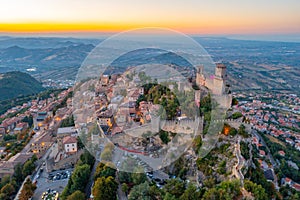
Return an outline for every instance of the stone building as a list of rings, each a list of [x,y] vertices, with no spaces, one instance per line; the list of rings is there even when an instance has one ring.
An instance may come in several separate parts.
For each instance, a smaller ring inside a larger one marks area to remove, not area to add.
[[[229,108],[231,105],[232,99],[232,95],[230,90],[230,86],[228,83],[226,70],[226,66],[225,65],[221,63],[217,63],[216,66],[214,75],[208,78],[204,76],[204,66],[202,65],[198,67],[196,75],[196,84],[200,89],[204,87],[210,90],[208,91],[211,92],[218,103],[223,107]],[[201,92],[199,93],[198,91],[197,96],[195,94],[195,101],[200,99],[201,97]]]

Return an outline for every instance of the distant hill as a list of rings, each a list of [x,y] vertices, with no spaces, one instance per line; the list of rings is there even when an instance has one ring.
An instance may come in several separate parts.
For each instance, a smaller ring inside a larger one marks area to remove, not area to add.
[[[22,48],[29,49],[40,49],[57,48],[80,45],[81,44],[91,44],[95,46],[99,44],[102,40],[100,39],[95,39],[75,38],[65,38],[45,37],[16,37],[0,36],[0,48],[3,49],[8,48],[14,46],[18,46]]]
[[[10,71],[26,71],[27,68],[36,68],[38,73],[48,72],[53,69],[57,70],[63,67],[71,67],[75,66],[79,67],[85,58],[91,50],[95,47],[91,44],[79,44],[77,45],[72,45],[64,47],[54,48],[48,48],[36,49],[38,48],[29,49],[18,46],[11,46],[7,48],[3,49],[0,48],[0,73],[4,73]]]
[[[41,83],[39,82],[34,78],[28,74],[23,72],[13,71],[14,72],[3,73],[5,74],[0,74],[0,100],[4,100],[14,98],[23,95],[28,95],[38,93],[44,90]]]

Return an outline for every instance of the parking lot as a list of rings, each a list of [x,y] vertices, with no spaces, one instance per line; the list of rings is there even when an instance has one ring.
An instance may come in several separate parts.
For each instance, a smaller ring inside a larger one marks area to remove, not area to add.
[[[71,170],[66,170],[64,171],[57,171],[49,173],[48,178],[49,180],[53,181],[57,181],[67,179],[69,179],[71,174]]]
[[[37,188],[34,194],[33,199],[34,200],[41,200],[44,193],[44,197],[51,195],[55,196],[57,192],[58,193],[60,194],[63,190],[67,184],[70,177],[72,173],[73,169],[59,170],[48,173],[41,167],[35,178],[37,183]],[[45,195],[47,191],[48,193],[49,194]]]

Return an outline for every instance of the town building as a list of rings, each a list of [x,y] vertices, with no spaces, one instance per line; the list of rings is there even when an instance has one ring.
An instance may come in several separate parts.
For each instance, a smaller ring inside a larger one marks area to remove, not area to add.
[[[45,135],[41,137],[35,142],[31,144],[31,151],[37,155],[39,158],[40,156],[40,155],[51,147],[54,141],[53,142],[53,137],[49,134],[45,134]]]
[[[63,142],[62,142],[64,146],[64,151],[69,154],[70,153],[76,153],[77,151],[77,138],[72,136],[67,136],[63,138]]]
[[[68,127],[58,128],[57,133],[57,137],[58,149],[59,151],[63,151],[64,150],[63,139],[63,138],[67,136],[71,136],[76,137],[78,135],[77,132],[76,128],[73,125],[72,127]]]

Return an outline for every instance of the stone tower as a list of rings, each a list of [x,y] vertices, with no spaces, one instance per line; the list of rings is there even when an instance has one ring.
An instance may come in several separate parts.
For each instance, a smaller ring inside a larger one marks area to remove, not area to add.
[[[215,72],[215,76],[218,77],[223,78],[221,79],[226,79],[226,67],[225,65],[221,63],[217,63],[216,65]]]
[[[205,79],[205,77],[203,73],[204,67],[205,66],[201,65],[197,67],[196,79],[196,83],[200,88],[200,86],[204,86],[206,85],[205,82],[206,84]]]
[[[216,66],[215,72],[215,76],[213,82],[213,93],[217,95],[221,95],[225,94],[226,80],[226,66],[224,64],[218,63]]]

